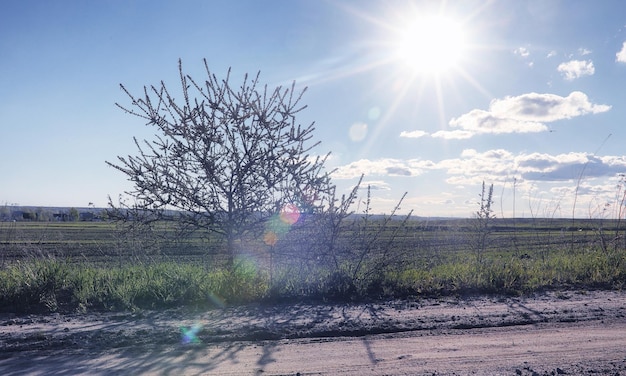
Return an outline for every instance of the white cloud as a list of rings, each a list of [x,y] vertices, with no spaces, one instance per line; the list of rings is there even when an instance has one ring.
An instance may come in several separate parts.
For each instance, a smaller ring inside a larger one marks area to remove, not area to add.
[[[595,69],[592,60],[570,60],[572,61],[561,63],[556,69],[561,73],[562,73],[565,79],[570,81],[579,78],[583,76],[593,75],[595,73]]]
[[[370,176],[417,176],[422,174],[425,169],[432,168],[433,164],[431,161],[418,160],[414,159],[408,160],[404,160],[389,158],[374,160],[362,159],[337,168],[331,176],[335,179],[350,179],[360,177],[361,175]]]
[[[591,154],[573,152],[554,155],[542,153],[520,153],[516,155],[504,149],[497,149],[480,152],[473,149],[465,149],[458,158],[444,160],[435,164],[434,169],[444,169],[450,177],[446,180],[450,184],[476,184],[483,180],[502,183],[513,178],[517,179],[519,183],[544,182],[576,181],[580,178],[612,178],[626,170],[626,156],[596,156]]]
[[[369,185],[372,190],[391,191],[391,187],[385,177],[408,177],[413,179],[419,175],[414,181],[428,184],[428,173],[448,175],[444,181],[458,191],[473,186],[479,187],[482,182],[499,186],[498,191],[510,190],[515,189],[519,197],[527,197],[538,205],[532,210],[541,210],[553,213],[559,206],[570,207],[573,203],[572,198],[576,195],[585,200],[579,200],[577,206],[577,215],[587,215],[586,210],[594,205],[593,200],[608,201],[615,200],[615,187],[619,182],[619,177],[626,169],[626,156],[613,155],[602,156],[581,152],[573,152],[558,154],[536,153],[514,153],[505,149],[495,149],[484,151],[466,149],[456,158],[444,159],[437,162],[413,159],[409,160],[392,159],[360,160],[341,167],[332,175],[333,179],[350,179],[357,178],[363,174],[367,176],[380,176],[364,180],[360,188],[365,189]],[[467,194],[460,196],[445,196],[459,205],[467,198]],[[410,206],[424,209],[424,196],[420,196],[420,200],[412,201]],[[441,193],[437,193],[437,197],[438,205],[443,205]],[[473,206],[476,198],[469,201]]]
[[[575,180],[582,178],[590,178],[614,176],[622,172],[626,169],[626,158],[622,156],[608,156],[600,157],[585,153],[575,153],[571,153],[555,155],[555,156],[537,153],[526,156],[520,156],[518,159],[518,164],[522,173],[522,178],[535,181],[552,181]]]
[[[546,94],[530,93],[515,97],[506,97],[501,100],[493,100],[490,105],[490,111],[498,117],[527,121],[531,121],[550,122],[590,114],[602,113],[610,110],[611,106],[605,105],[597,105],[590,102],[586,94],[575,90],[566,97],[562,97],[554,94]]]
[[[529,93],[518,96],[492,100],[488,111],[476,109],[451,120],[448,124],[452,127],[461,129],[450,131],[441,131],[434,133],[431,137],[446,138],[468,138],[476,134],[494,133],[492,134],[544,132],[549,128],[543,123],[572,118],[588,114],[594,114],[608,111],[612,106],[592,104],[584,93],[576,91],[564,97],[553,94],[547,94]]]
[[[551,58],[557,55],[557,52],[554,50],[550,51],[547,55],[546,58]]]
[[[362,189],[367,189],[368,187],[372,190],[391,190],[390,186],[387,182],[380,180],[371,180],[369,181],[362,181],[360,187]]]
[[[424,131],[420,130],[417,130],[413,131],[403,131],[400,133],[400,137],[409,138],[420,138],[428,135],[428,133]]]
[[[505,149],[494,149],[483,151],[472,149],[464,149],[457,158],[444,159],[437,162],[413,159],[409,160],[392,159],[360,160],[341,167],[332,175],[333,179],[350,179],[357,178],[362,174],[369,176],[381,176],[363,180],[361,189],[369,188],[383,192],[391,191],[391,186],[386,180],[386,176],[403,176],[428,184],[428,173],[432,171],[436,175],[443,173],[447,175],[445,181],[456,191],[465,191],[465,187],[479,187],[483,181],[498,186],[498,194],[511,196],[511,188],[516,191],[518,196],[533,202],[535,212],[545,212],[552,216],[561,207],[572,207],[574,197],[578,197],[577,208],[577,215],[588,215],[588,209],[596,206],[596,202],[607,202],[615,199],[616,184],[619,184],[620,174],[626,171],[626,156],[613,155],[602,156],[581,152],[573,152],[557,154],[539,153],[514,153]],[[475,194],[470,200],[465,192],[461,196],[444,194],[445,187],[440,187],[438,192],[431,202],[426,203],[426,196],[419,196],[419,200],[411,200],[410,206],[421,211],[427,210],[426,206],[450,204],[461,205],[466,200],[471,205],[475,205]]]
[[[490,150],[486,152],[481,153],[473,149],[466,149],[461,154],[460,158],[444,160],[436,164],[436,168],[444,169],[452,177],[447,180],[449,184],[475,184],[483,180],[496,181],[502,181],[507,176],[513,175],[515,172],[514,155],[508,151],[501,149]]]
[[[457,118],[452,119],[449,124],[453,127],[458,127],[467,131],[471,131],[475,134],[480,133],[493,133],[497,134],[508,133],[518,133],[541,132],[549,130],[545,125],[537,122],[522,120],[524,119],[509,117],[500,117],[497,113],[480,110],[473,110]]]
[[[626,42],[624,42],[620,51],[616,53],[616,62],[625,63],[626,63]]]
[[[519,56],[524,59],[528,59],[530,55],[530,52],[527,48],[523,47],[519,47],[513,51],[514,54]],[[528,61],[527,63],[528,67],[532,68],[534,66],[534,62],[532,61]]]
[[[579,54],[582,56],[588,55],[592,53],[592,51],[586,48],[581,47],[581,48],[578,49]]]
[[[431,136],[435,138],[450,139],[466,139],[471,138],[474,134],[473,132],[462,130],[445,131],[441,130],[443,131],[438,131],[432,134]]]
[[[519,47],[513,51],[513,53],[520,56],[524,58],[527,58],[530,54],[529,50],[527,48],[523,47]]]

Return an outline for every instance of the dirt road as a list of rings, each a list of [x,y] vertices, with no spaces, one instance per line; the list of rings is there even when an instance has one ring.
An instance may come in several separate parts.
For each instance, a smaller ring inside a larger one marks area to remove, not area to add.
[[[362,304],[298,304],[274,306],[253,305],[200,312],[184,310],[119,314],[23,316],[0,315],[0,375],[140,374],[171,375],[437,375],[539,375],[580,374],[626,375],[626,293],[596,291],[548,293],[525,298],[482,298],[403,301]]]

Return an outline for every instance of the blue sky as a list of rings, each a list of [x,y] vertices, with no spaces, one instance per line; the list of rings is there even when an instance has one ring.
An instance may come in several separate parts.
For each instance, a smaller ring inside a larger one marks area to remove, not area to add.
[[[124,175],[104,163],[136,151],[131,137],[150,138],[153,130],[115,106],[129,101],[119,87],[122,82],[133,94],[162,80],[171,88],[178,90],[177,61],[181,57],[186,73],[202,79],[204,57],[213,73],[223,78],[230,66],[235,84],[247,73],[261,72],[261,81],[271,86],[290,84],[295,79],[299,88],[309,87],[302,101],[309,106],[298,119],[301,124],[315,123],[320,155],[332,151],[328,166],[341,192],[347,192],[361,174],[372,189],[374,211],[388,213],[405,191],[402,211],[413,210],[416,216],[470,216],[475,210],[481,183],[494,184],[495,214],[500,217],[596,217],[617,215],[620,173],[625,173],[626,107],[622,99],[626,80],[626,4],[622,1],[332,1],[291,0],[245,1],[6,1],[0,17],[0,203],[41,206],[105,206],[108,194],[114,197],[131,188]]]

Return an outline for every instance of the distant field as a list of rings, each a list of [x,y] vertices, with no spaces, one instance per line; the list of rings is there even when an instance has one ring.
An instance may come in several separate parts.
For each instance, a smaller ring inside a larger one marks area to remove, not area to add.
[[[38,257],[55,257],[73,261],[104,262],[135,254],[140,250],[145,253],[183,260],[187,260],[200,257],[219,252],[220,248],[217,239],[206,241],[197,236],[192,236],[172,242],[167,241],[169,231],[166,226],[152,234],[139,234],[120,230],[115,223],[107,222],[0,222],[0,264],[25,258]]]
[[[149,234],[141,233],[123,233],[114,223],[106,222],[0,222],[0,262],[8,262],[28,257],[59,257],[75,261],[103,261],[139,250],[131,248],[154,248],[151,252],[174,260],[191,260],[196,258],[217,256],[224,248],[215,236],[199,233],[172,240],[171,229],[166,224]],[[489,233],[485,251],[491,253],[529,255],[564,248],[581,250],[597,247],[611,247],[626,248],[624,223],[611,220],[532,219],[495,219]],[[412,219],[393,239],[393,247],[412,250],[417,259],[436,256],[440,257],[470,250],[468,241],[474,230],[469,219],[428,220]],[[251,240],[254,248],[264,247],[262,242]],[[393,221],[386,231],[390,234],[394,228]]]

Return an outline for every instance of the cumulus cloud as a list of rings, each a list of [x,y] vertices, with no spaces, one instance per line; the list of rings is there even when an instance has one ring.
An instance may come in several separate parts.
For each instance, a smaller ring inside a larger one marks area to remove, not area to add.
[[[357,161],[341,167],[333,174],[333,179],[348,179],[357,178],[364,174],[368,177],[363,182],[360,188],[365,189],[369,185],[372,190],[388,191],[392,188],[385,177],[407,177],[411,179],[419,175],[423,177],[414,180],[428,185],[428,173],[448,175],[444,181],[458,191],[470,186],[479,187],[483,181],[508,189],[514,184],[519,196],[538,197],[549,195],[558,196],[557,205],[570,205],[572,197],[586,195],[588,199],[611,200],[615,198],[615,185],[620,183],[620,176],[626,169],[626,156],[613,155],[603,156],[581,152],[573,152],[557,154],[539,153],[515,153],[505,149],[496,149],[481,151],[474,149],[465,149],[457,157],[438,161],[387,159]],[[447,195],[440,190],[431,201],[422,196],[410,205],[417,207],[433,204],[443,205],[442,199],[452,199],[458,206],[466,196]],[[475,198],[467,202],[474,206]],[[580,200],[580,207],[585,207]],[[549,206],[543,206],[547,211]]]
[[[520,157],[520,166],[522,170],[521,177],[527,180],[542,181],[551,181],[574,180],[580,177],[588,178],[605,177],[614,176],[624,171],[626,167],[626,158],[619,156],[608,156],[600,157],[584,153],[568,153],[554,156],[537,154],[528,156],[534,159],[534,163],[524,163],[524,156]]]
[[[390,186],[387,182],[380,180],[372,180],[368,181],[362,181],[360,187],[362,189],[367,189],[369,186],[369,189],[374,190],[391,190]]]
[[[531,121],[523,120],[523,118],[503,117],[494,112],[481,110],[473,110],[468,113],[461,116],[450,121],[450,126],[462,128],[467,131],[475,133],[520,133],[539,132],[546,131],[547,127],[543,124]]]
[[[593,75],[595,73],[595,69],[592,60],[570,60],[572,61],[561,63],[557,68],[558,71],[563,74],[564,78],[569,81],[579,78],[583,76]]]
[[[450,139],[467,139],[472,137],[473,136],[473,132],[462,130],[445,131],[441,130],[443,131],[438,131],[432,134],[431,136],[435,138]]]
[[[372,176],[416,176],[420,175],[427,169],[432,168],[433,164],[431,161],[418,160],[414,159],[408,160],[387,158],[375,160],[363,159],[338,167],[332,175],[336,179],[350,179],[360,177],[361,175]]]
[[[615,184],[619,184],[620,175],[626,170],[626,156],[600,156],[588,153],[574,152],[557,154],[539,153],[514,153],[505,149],[495,149],[484,151],[468,149],[462,151],[458,157],[438,161],[387,159],[357,161],[341,167],[332,175],[333,179],[351,179],[366,175],[366,179],[362,182],[361,189],[366,189],[369,184],[371,190],[388,191],[392,188],[387,182],[387,177],[415,179],[416,184],[423,183],[428,185],[429,171],[436,175],[446,174],[445,182],[459,191],[469,186],[479,187],[482,182],[491,183],[504,189],[511,189],[513,184],[520,197],[546,197],[545,195],[557,197],[556,205],[572,205],[571,198],[577,196],[588,196],[586,200],[595,199],[609,201],[615,199]],[[419,200],[412,201],[410,205],[417,207],[432,205],[443,205],[442,198],[451,199],[460,206],[467,195],[459,196],[447,195],[442,191],[438,191],[431,202],[426,202],[424,196],[419,196]],[[470,205],[475,205],[475,199],[466,202]],[[591,206],[580,203],[580,208]],[[548,210],[545,202],[543,209]],[[576,215],[585,215],[584,211]],[[423,177],[414,178],[419,175]]]
[[[515,173],[514,160],[514,155],[508,151],[501,149],[490,150],[482,153],[472,149],[466,149],[461,154],[460,158],[456,158],[444,160],[436,164],[437,168],[445,169],[452,179],[448,179],[448,183],[453,184],[474,184],[489,177],[489,181],[502,181],[505,177]]]
[[[405,166],[391,166],[385,168],[386,175],[395,176],[412,176],[413,174],[410,168]]]
[[[542,153],[525,153],[515,154],[503,149],[496,149],[483,152],[479,152],[473,149],[465,149],[458,158],[444,160],[435,164],[434,168],[444,169],[450,177],[446,181],[451,184],[475,184],[485,180],[495,182],[503,182],[514,177],[521,182],[547,182],[574,181],[580,178],[593,178],[614,177],[626,170],[626,156],[596,156],[591,154],[571,152],[553,155]]]
[[[620,51],[616,53],[616,62],[625,63],[626,63],[626,42],[624,42]]]
[[[409,138],[420,138],[428,135],[428,133],[424,131],[420,130],[417,130],[413,131],[403,131],[400,133],[400,137]]]
[[[611,106],[592,104],[584,93],[575,90],[566,97],[562,97],[554,94],[546,94],[530,93],[515,97],[507,97],[501,100],[493,100],[489,108],[497,117],[504,118],[510,118],[518,120],[529,121],[551,122],[564,119],[568,119],[583,115],[601,113],[610,110]]]
[[[449,126],[460,129],[449,131],[442,131],[434,133],[432,137],[451,139],[469,138],[476,134],[492,133],[494,134],[543,132],[549,129],[544,123],[571,118],[588,114],[594,114],[608,111],[612,106],[594,104],[590,102],[588,98],[583,92],[574,91],[565,98],[554,94],[547,94],[529,93],[514,97],[506,97],[502,99],[495,99],[490,103],[489,110],[482,110],[476,109],[451,120]]]

